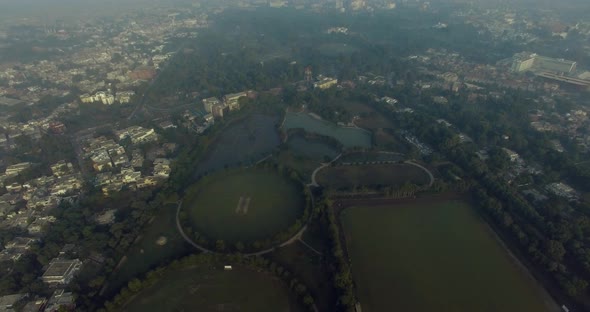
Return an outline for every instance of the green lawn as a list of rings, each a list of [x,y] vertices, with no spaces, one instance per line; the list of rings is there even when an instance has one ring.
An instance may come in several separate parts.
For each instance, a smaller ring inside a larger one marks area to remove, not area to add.
[[[389,207],[355,207],[344,210],[341,217],[345,231],[358,296],[364,312],[387,311],[466,311],[495,312],[548,311],[541,291],[515,263],[469,206],[461,202],[448,201],[428,204],[408,204]]]
[[[379,185],[400,186],[406,182],[410,182],[419,185],[426,185],[429,181],[429,177],[421,168],[406,164],[377,164],[375,165],[345,165],[325,168],[317,174],[317,180],[320,185],[327,187],[332,187],[337,189],[344,188],[349,188],[355,186],[375,186]]]
[[[179,234],[175,224],[176,209],[177,205],[174,202],[163,207],[150,224],[146,225],[141,237],[129,250],[126,255],[127,259],[125,263],[113,274],[109,282],[108,292],[118,291],[120,287],[126,285],[131,278],[140,276],[151,269],[161,265],[166,262],[179,258],[191,250]],[[155,242],[162,236],[166,237],[167,241],[165,245],[159,245]]]
[[[230,242],[250,242],[256,240],[268,238],[291,226],[302,213],[305,204],[301,188],[294,182],[272,170],[251,168],[235,170],[220,173],[206,178],[191,188],[188,195],[183,204],[183,210],[187,212],[190,222],[194,225],[196,230],[212,239],[220,239]]]
[[[123,311],[132,312],[157,311],[255,311],[266,312],[301,311],[296,302],[292,299],[286,286],[277,279],[267,274],[236,267],[231,271],[225,271],[221,268],[205,267],[193,267],[195,268],[181,269],[166,273],[160,281],[153,286],[142,291],[128,303]]]

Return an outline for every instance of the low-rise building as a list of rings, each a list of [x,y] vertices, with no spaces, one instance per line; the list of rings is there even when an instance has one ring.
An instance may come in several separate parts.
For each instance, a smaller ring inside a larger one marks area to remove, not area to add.
[[[17,305],[23,301],[24,299],[28,297],[28,293],[19,293],[21,294],[16,294],[8,295],[0,297],[0,311],[16,311],[16,309]]]
[[[570,186],[564,183],[560,182],[555,182],[557,183],[552,183],[546,186],[546,190],[554,195],[559,197],[563,197],[569,200],[576,200],[578,197],[578,193]]]
[[[135,92],[133,91],[119,91],[121,92],[117,92],[115,100],[120,103],[123,104],[128,103],[132,100],[131,99],[135,94]]]
[[[102,225],[106,225],[114,223],[115,219],[116,210],[114,209],[109,209],[111,210],[107,210],[100,214],[95,217],[95,220],[97,224]]]
[[[319,76],[317,81],[315,82],[314,83],[314,88],[318,88],[324,90],[322,89],[327,89],[331,87],[336,85],[338,82],[339,81],[335,78],[320,76]]]
[[[51,166],[51,170],[54,176],[59,177],[66,175],[69,175],[74,173],[75,171],[72,163],[63,160]]]
[[[144,160],[144,156],[143,155],[139,149],[136,149],[132,151],[132,155],[131,164],[134,168],[141,168],[143,165]]]
[[[155,141],[159,138],[158,137],[154,129],[148,129],[138,126],[132,126],[115,132],[118,137],[120,141],[126,138],[130,138],[130,139],[133,144],[137,144]]]
[[[75,302],[75,298],[72,292],[67,292],[63,289],[58,289],[54,291],[54,292],[51,298],[50,298],[44,311],[47,312],[55,312],[60,311],[61,308],[66,308],[64,309],[68,311],[72,311],[76,308]]]
[[[225,106],[229,108],[230,111],[232,111],[240,109],[240,107],[239,100],[248,96],[248,93],[244,91],[245,92],[241,92],[232,94],[228,94],[223,97]]]
[[[43,310],[47,303],[47,299],[43,298],[35,298],[24,305],[21,311],[22,312],[36,312],[45,311]]]
[[[36,240],[31,238],[23,237],[17,237],[5,245],[5,249],[0,252],[0,261],[16,261],[29,251],[32,245]]]
[[[163,158],[158,158],[154,160],[154,164],[153,175],[154,177],[163,178],[168,178],[171,172],[170,164],[170,160]]]
[[[5,175],[8,177],[12,177],[16,176],[25,170],[30,168],[33,164],[29,162],[23,162],[21,163],[15,164],[8,166],[5,170]]]
[[[75,276],[82,266],[82,262],[78,259],[71,260],[67,260],[56,258],[50,262],[49,266],[43,275],[42,280],[46,283],[50,285],[64,285],[69,283]]]
[[[156,177],[152,176],[148,176],[139,179],[136,184],[137,188],[143,188],[155,186],[159,183],[159,181]]]
[[[444,105],[448,104],[448,101],[445,97],[441,96],[434,96],[433,99],[433,101],[435,104]]]

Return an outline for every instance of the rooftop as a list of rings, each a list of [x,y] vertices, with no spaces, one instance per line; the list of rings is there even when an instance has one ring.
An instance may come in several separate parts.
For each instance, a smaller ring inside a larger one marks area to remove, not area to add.
[[[71,260],[58,260],[56,259],[51,262],[48,268],[43,275],[43,278],[51,278],[55,277],[60,278],[67,274],[73,268],[81,262],[77,259]]]

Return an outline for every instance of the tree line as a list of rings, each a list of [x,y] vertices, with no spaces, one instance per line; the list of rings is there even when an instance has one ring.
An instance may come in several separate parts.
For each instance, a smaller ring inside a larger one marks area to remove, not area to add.
[[[276,263],[261,257],[244,257],[239,254],[219,254],[204,253],[200,254],[195,254],[173,261],[169,265],[157,268],[146,273],[142,279],[137,278],[131,279],[123,289],[109,301],[105,302],[104,308],[97,310],[102,312],[113,311],[119,311],[125,307],[135,296],[144,290],[155,285],[162,280],[163,277],[170,272],[197,267],[202,267],[211,268],[222,271],[222,267],[228,264],[244,267],[251,270],[268,272],[272,274],[281,280],[295,296],[306,311],[316,311],[315,306],[315,301],[309,291],[307,286],[291,272]]]

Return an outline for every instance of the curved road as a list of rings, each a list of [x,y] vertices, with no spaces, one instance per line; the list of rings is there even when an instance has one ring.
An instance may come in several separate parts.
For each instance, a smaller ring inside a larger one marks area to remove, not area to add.
[[[430,181],[428,185],[428,187],[431,187],[433,185],[434,181],[434,177],[430,170],[429,170],[423,166],[417,163],[412,160],[407,160],[409,161],[405,161],[404,163],[412,165],[422,169],[424,171],[429,175]]]
[[[328,163],[323,163],[313,171],[311,179],[311,183],[307,185],[310,186],[318,187],[321,186],[317,183],[316,178],[317,173],[323,169],[327,167],[337,160],[343,155],[341,154]],[[412,160],[404,161],[405,165],[406,164],[412,165],[421,169],[425,172],[426,172],[429,177],[430,180],[427,187],[431,187],[433,184],[435,179],[433,175],[430,170]],[[397,163],[397,161],[393,162],[385,162],[388,163]]]
[[[267,249],[256,252],[248,253],[243,254],[243,256],[261,256],[273,252],[275,249],[287,246],[301,239],[303,234],[307,228],[308,219],[301,229],[293,236],[284,242],[280,244]],[[179,232],[185,241],[200,251],[206,253],[219,253],[209,249],[198,244],[191,239],[184,231],[181,225],[179,217],[182,205],[182,200],[178,201],[176,216],[176,225]],[[311,195],[312,209],[314,205],[314,199]]]
[[[344,154],[341,153],[334,158],[334,159],[327,163],[323,163],[313,171],[311,178],[311,183],[307,185],[309,186],[313,186],[316,187],[321,186],[317,183],[316,179],[316,175],[319,171],[335,162],[336,161]]]
[[[180,221],[179,216],[182,205],[182,200],[179,200],[178,202],[176,216],[176,225],[179,232],[185,241],[202,252],[207,253],[216,253],[213,251],[208,249],[201,246],[196,243],[189,237],[185,234],[180,223]]]

